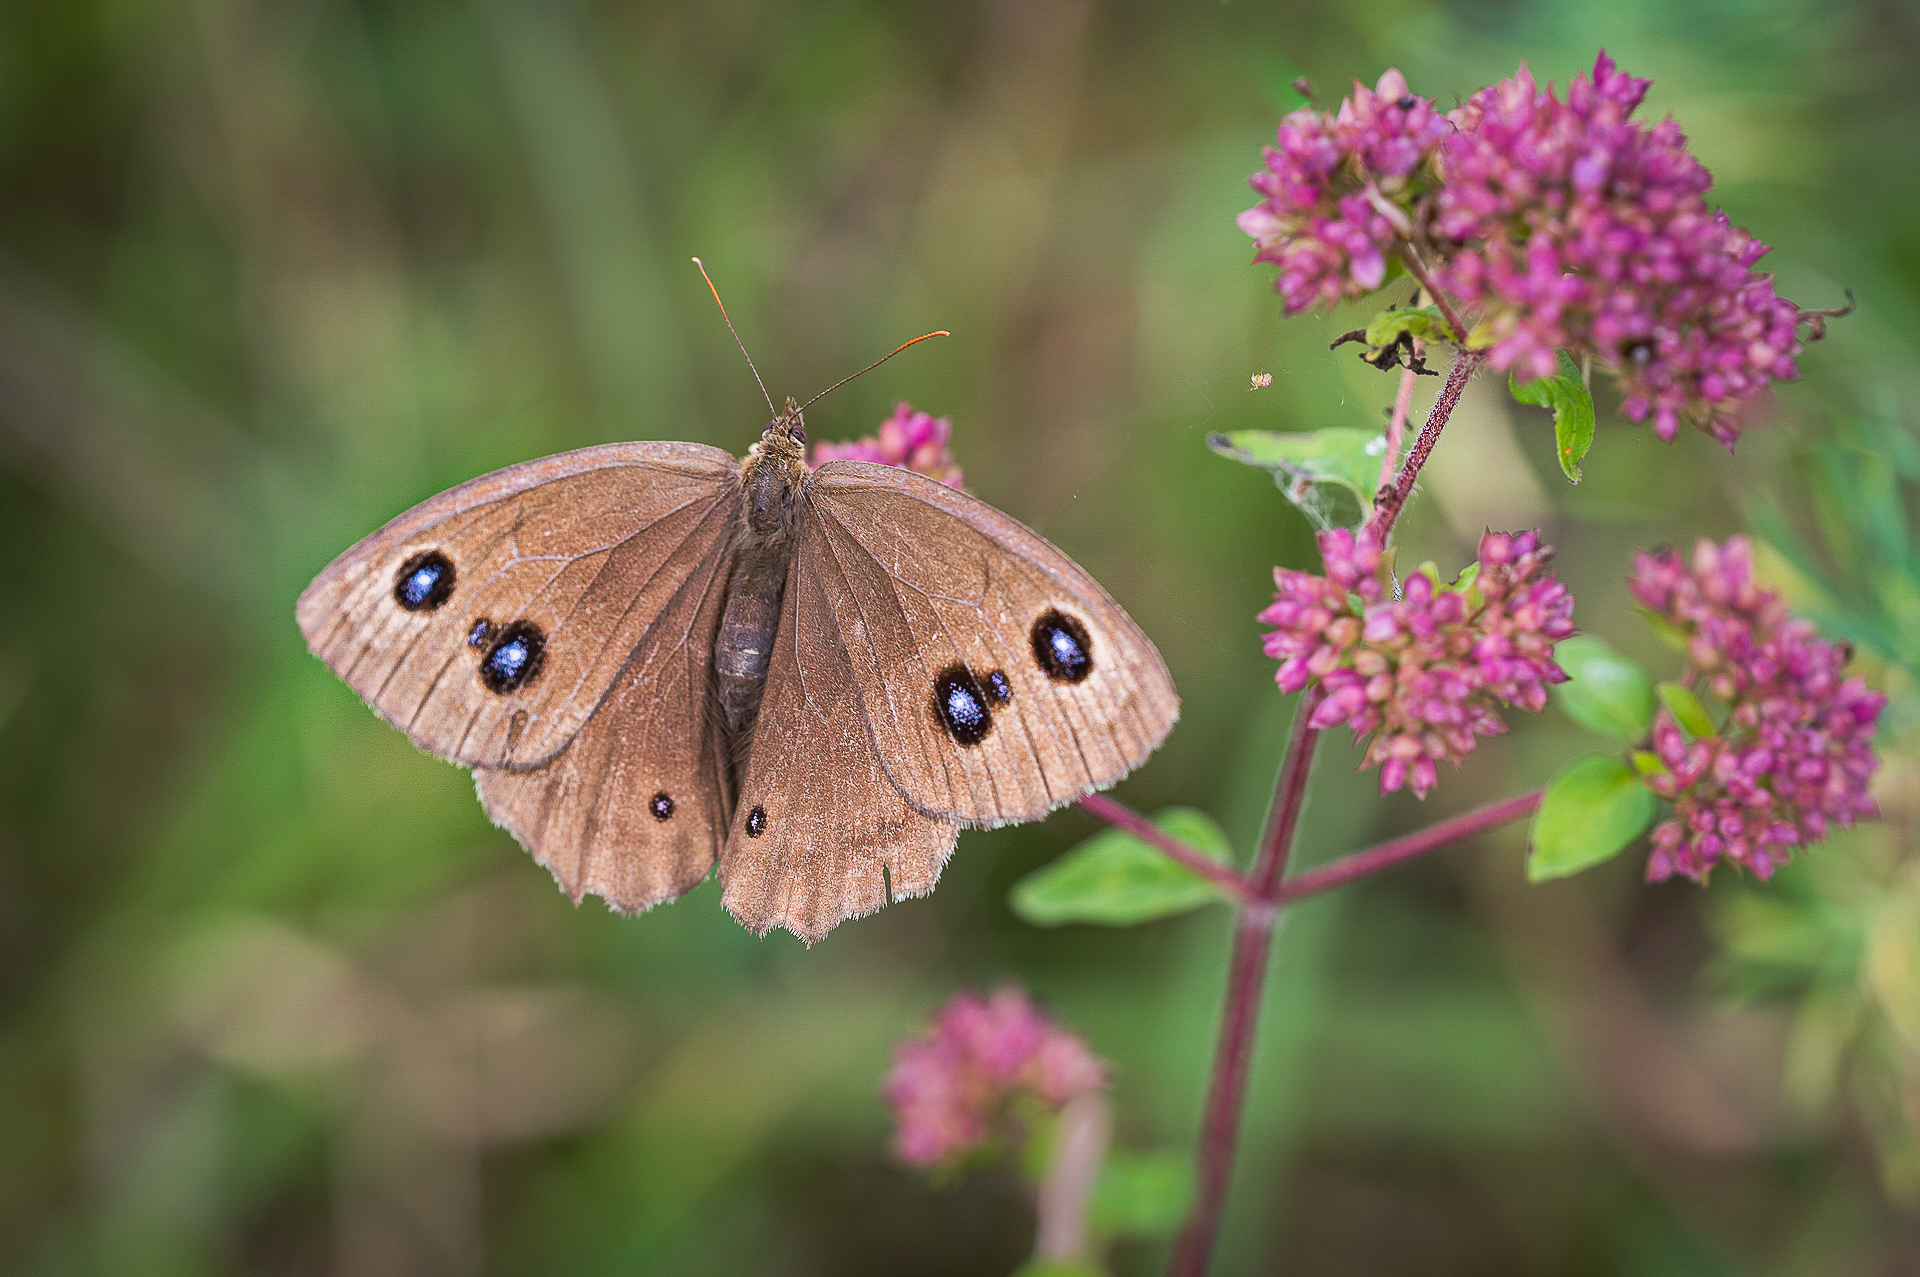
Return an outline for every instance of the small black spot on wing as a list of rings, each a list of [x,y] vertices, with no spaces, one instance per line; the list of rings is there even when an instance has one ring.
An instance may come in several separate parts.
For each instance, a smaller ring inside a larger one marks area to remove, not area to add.
[[[668,794],[663,791],[655,793],[649,801],[648,806],[651,815],[658,821],[664,822],[672,817],[675,807],[673,800]]]
[[[404,561],[396,574],[393,595],[396,604],[406,611],[415,612],[436,610],[450,598],[454,588],[456,573],[451,559],[441,551],[435,549],[418,552]]]
[[[1049,609],[1034,622],[1031,631],[1032,650],[1038,667],[1051,679],[1058,682],[1079,683],[1090,675],[1094,667],[1093,646],[1087,630],[1081,621],[1056,609]]]
[[[956,664],[946,668],[935,678],[932,699],[935,717],[945,732],[962,746],[976,745],[986,737],[992,726],[992,717],[989,699],[978,678],[965,666]]]
[[[545,638],[540,628],[530,621],[522,620],[504,626],[492,639],[480,661],[479,676],[488,690],[498,694],[515,692],[527,685],[538,673],[544,657]]]
[[[493,633],[493,625],[491,621],[485,618],[480,618],[474,622],[469,632],[467,643],[470,648],[478,650],[486,646]]]
[[[757,838],[764,833],[768,825],[768,819],[763,806],[754,806],[749,813],[745,822],[745,831],[749,837]]]
[[[984,689],[988,695],[996,704],[1004,705],[1010,702],[1013,694],[1012,685],[1003,671],[997,669],[990,672],[982,681]]]

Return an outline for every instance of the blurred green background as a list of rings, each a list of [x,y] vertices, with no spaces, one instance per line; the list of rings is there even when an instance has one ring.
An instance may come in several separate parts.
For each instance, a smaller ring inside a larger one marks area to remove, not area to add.
[[[1860,578],[1823,594],[1837,625],[1878,599],[1896,640],[1913,614],[1912,559],[1850,553],[1858,469],[1896,516],[1909,493],[1920,298],[1920,20],[1911,6],[1819,0],[1293,4],[876,4],[15,0],[0,15],[0,942],[0,1270],[25,1273],[1005,1273],[1031,1245],[1031,1210],[1010,1174],[934,1188],[890,1162],[877,1086],[891,1043],[957,986],[1020,978],[1116,1065],[1119,1139],[1132,1148],[1186,1148],[1196,1124],[1221,990],[1228,916],[1219,908],[1129,931],[1027,928],[1007,911],[1007,886],[1093,829],[1080,814],[964,838],[937,894],[844,926],[812,950],[735,926],[711,884],[639,920],[572,905],[476,805],[467,775],[418,753],[305,653],[291,615],[298,589],[338,551],[414,501],[495,466],[608,439],[692,439],[744,451],[766,411],[688,257],[703,256],[774,393],[808,394],[921,330],[952,329],[814,408],[816,439],[869,434],[899,398],[951,418],[969,486],[1077,556],[1156,638],[1184,697],[1182,725],[1120,797],[1209,808],[1248,846],[1269,792],[1288,715],[1253,624],[1275,565],[1311,562],[1307,529],[1263,475],[1208,454],[1207,431],[1377,424],[1395,382],[1326,345],[1364,312],[1287,320],[1232,219],[1299,74],[1330,100],[1393,64],[1446,104],[1527,61],[1561,84],[1602,46],[1655,83],[1646,114],[1679,116],[1732,215],[1770,244],[1782,291],[1812,307],[1861,298],[1729,457],[1698,435],[1668,446],[1608,415],[1579,489],[1558,478],[1545,416],[1477,383],[1438,454],[1402,539],[1451,574],[1483,527],[1544,526],[1588,628],[1670,673],[1624,595],[1628,549],[1738,529],[1762,493],[1829,547],[1781,578],[1817,600],[1823,568]],[[1912,661],[1883,650],[1871,666],[1892,689],[1886,824],[1832,843],[1774,888],[1639,886],[1639,854],[1549,888],[1524,888],[1515,828],[1300,908],[1282,929],[1221,1272],[1897,1274],[1920,1271],[1920,875],[1913,856]],[[1317,861],[1536,782],[1594,742],[1554,709],[1485,746],[1426,803],[1378,799],[1344,739],[1322,751],[1302,854]],[[1113,1254],[1119,1272],[1155,1272],[1163,1253],[1135,1242]]]

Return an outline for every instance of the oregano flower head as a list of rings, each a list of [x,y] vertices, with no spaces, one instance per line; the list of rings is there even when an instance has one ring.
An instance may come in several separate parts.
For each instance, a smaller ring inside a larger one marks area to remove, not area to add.
[[[1377,539],[1342,529],[1318,534],[1326,576],[1276,568],[1276,601],[1257,618],[1277,627],[1264,638],[1266,654],[1282,660],[1275,679],[1286,692],[1317,684],[1323,693],[1309,724],[1324,729],[1345,721],[1357,738],[1372,732],[1361,766],[1379,766],[1382,793],[1408,786],[1421,798],[1435,785],[1439,761],[1458,763],[1480,738],[1507,731],[1498,707],[1515,706],[1536,712],[1545,707],[1548,686],[1567,678],[1552,656],[1553,643],[1572,634],[1572,595],[1546,570],[1553,553],[1534,534],[1489,533],[1482,538],[1477,563],[1451,585],[1441,585],[1430,568],[1413,572],[1395,600]]]
[[[1385,73],[1371,92],[1357,82],[1334,114],[1306,107],[1282,117],[1275,146],[1264,148],[1265,167],[1249,180],[1263,201],[1239,215],[1236,224],[1259,244],[1256,260],[1273,262],[1281,269],[1276,285],[1288,314],[1370,293],[1386,281],[1389,264],[1412,225],[1412,202],[1434,185],[1433,165],[1450,126],[1429,100],[1411,96],[1404,76],[1396,68]]]
[[[974,991],[960,991],[938,1012],[927,1034],[900,1042],[881,1090],[895,1117],[894,1151],[906,1163],[923,1168],[956,1161],[989,1143],[1015,1103],[1025,1099],[1056,1111],[1075,1095],[1106,1086],[1107,1066],[1093,1055],[1079,1035],[1059,1026],[1034,1007],[1020,988],[1008,985],[987,998]]]
[[[1674,814],[1654,829],[1646,878],[1658,882],[1679,873],[1703,883],[1716,863],[1727,859],[1767,879],[1797,846],[1820,841],[1833,824],[1848,825],[1877,811],[1867,789],[1878,763],[1870,747],[1885,697],[1843,673],[1851,649],[1826,642],[1810,622],[1792,616],[1781,596],[1754,581],[1749,538],[1737,535],[1722,545],[1700,540],[1689,564],[1674,549],[1636,555],[1630,588],[1644,606],[1687,636],[1687,683],[1707,692],[1727,710],[1716,730],[1689,732],[1670,707],[1659,710],[1651,733],[1658,766],[1642,777],[1650,790],[1675,804]]]
[[[1486,347],[1491,366],[1533,379],[1554,373],[1558,349],[1593,360],[1621,382],[1624,414],[1671,440],[1685,418],[1730,446],[1740,432],[1734,410],[1772,381],[1796,377],[1798,308],[1751,268],[1769,250],[1705,201],[1713,179],[1671,117],[1649,127],[1630,119],[1651,83],[1622,73],[1603,51],[1589,74],[1575,75],[1562,102],[1550,86],[1540,87],[1524,64],[1514,77],[1482,90],[1449,117],[1457,127],[1445,144],[1431,233],[1443,247],[1435,283],[1478,318],[1473,342]]]
[[[833,460],[859,460],[908,468],[955,488],[963,486],[964,474],[949,450],[952,422],[950,418],[936,418],[901,401],[890,418],[882,423],[876,435],[842,443],[823,441],[812,446],[810,463],[814,468]]]
[[[1672,118],[1648,126],[1633,119],[1651,81],[1627,75],[1602,51],[1590,71],[1573,77],[1563,101],[1551,85],[1539,86],[1526,66],[1443,116],[1391,69],[1371,92],[1357,85],[1335,114],[1306,108],[1283,117],[1262,169],[1249,180],[1263,200],[1237,220],[1258,245],[1256,259],[1278,265],[1276,285],[1288,314],[1364,296],[1406,266],[1453,304],[1471,348],[1484,350],[1490,367],[1530,380],[1555,374],[1560,351],[1611,374],[1622,390],[1622,413],[1671,440],[1684,419],[1730,447],[1739,435],[1738,409],[1774,381],[1796,378],[1800,324],[1815,318],[1775,292],[1771,276],[1754,271],[1767,247],[1706,202],[1713,180]]]

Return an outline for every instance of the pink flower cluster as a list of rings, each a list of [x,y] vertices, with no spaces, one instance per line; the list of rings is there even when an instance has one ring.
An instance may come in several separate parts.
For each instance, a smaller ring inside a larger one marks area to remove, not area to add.
[[[1333,116],[1306,108],[1284,117],[1264,169],[1249,180],[1264,200],[1237,220],[1259,246],[1256,259],[1279,264],[1278,290],[1289,313],[1366,294],[1385,282],[1391,262],[1415,245],[1433,269],[1432,284],[1455,302],[1492,367],[1532,379],[1554,373],[1559,349],[1599,364],[1620,382],[1624,414],[1671,439],[1684,418],[1731,447],[1739,432],[1736,410],[1773,381],[1795,378],[1801,312],[1753,268],[1768,249],[1705,202],[1712,180],[1671,118],[1649,127],[1631,120],[1650,83],[1619,71],[1603,51],[1589,74],[1575,75],[1563,101],[1524,67],[1443,117],[1390,70],[1373,93],[1358,87]]]
[[[1478,92],[1450,117],[1459,128],[1446,142],[1431,234],[1443,245],[1436,283],[1477,317],[1492,366],[1530,378],[1551,375],[1560,349],[1590,356],[1620,381],[1627,418],[1652,421],[1661,438],[1672,439],[1684,417],[1730,446],[1740,432],[1734,409],[1774,380],[1796,377],[1798,308],[1751,268],[1769,250],[1705,203],[1712,180],[1672,118],[1648,128],[1631,120],[1650,82],[1623,74],[1603,52],[1590,75],[1574,76],[1564,103],[1523,66],[1516,76]]]
[[[1075,1095],[1105,1086],[1108,1069],[1076,1034],[1049,1021],[1017,986],[1004,986],[988,998],[970,990],[957,993],[936,1016],[928,1034],[901,1042],[881,1090],[896,1119],[894,1150],[903,1161],[922,1168],[953,1161],[987,1144],[1015,1097],[1027,1096],[1056,1111]]]
[[[1496,706],[1513,705],[1537,712],[1547,703],[1547,686],[1567,678],[1553,658],[1553,643],[1572,634],[1572,595],[1546,570],[1552,553],[1533,533],[1484,535],[1476,566],[1452,586],[1440,586],[1426,570],[1411,574],[1399,599],[1391,598],[1379,543],[1370,534],[1337,530],[1318,534],[1326,576],[1276,568],[1276,601],[1257,618],[1278,627],[1263,640],[1267,654],[1282,661],[1275,680],[1287,692],[1318,684],[1323,694],[1309,724],[1323,729],[1345,721],[1357,737],[1373,732],[1361,766],[1379,766],[1382,793],[1408,786],[1422,799],[1437,781],[1438,761],[1459,762],[1479,738],[1507,731]]]
[[[1381,286],[1412,225],[1413,202],[1433,186],[1436,151],[1451,128],[1429,100],[1411,96],[1403,74],[1389,69],[1371,92],[1358,83],[1333,115],[1305,107],[1281,119],[1276,147],[1264,148],[1265,168],[1249,180],[1265,199],[1239,216],[1236,224],[1259,244],[1256,260],[1273,262],[1281,269],[1276,285],[1288,314],[1366,294]]]
[[[908,468],[955,488],[962,487],[964,476],[948,448],[952,425],[951,418],[936,418],[901,401],[896,407],[893,416],[881,424],[877,436],[868,436],[845,443],[822,442],[814,444],[810,463],[814,468],[833,460],[865,461]]]
[[[1673,816],[1655,828],[1646,879],[1656,882],[1680,873],[1703,883],[1716,862],[1727,859],[1766,879],[1800,845],[1822,840],[1831,824],[1847,825],[1876,811],[1867,787],[1878,764],[1870,746],[1885,698],[1842,673],[1851,650],[1824,641],[1810,622],[1791,617],[1781,596],[1753,581],[1750,542],[1738,535],[1722,545],[1698,541],[1689,567],[1673,549],[1636,556],[1630,587],[1644,606],[1687,633],[1687,681],[1727,706],[1727,718],[1716,733],[1692,739],[1668,709],[1659,711],[1652,732],[1653,751],[1664,768],[1643,777],[1649,789],[1676,804]]]

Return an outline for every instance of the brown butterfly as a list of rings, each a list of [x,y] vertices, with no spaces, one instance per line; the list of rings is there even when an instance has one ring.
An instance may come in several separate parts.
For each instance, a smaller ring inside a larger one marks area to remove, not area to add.
[[[476,770],[479,795],[491,819],[514,835],[576,901],[593,892],[622,912],[639,912],[693,888],[717,862],[725,908],[756,933],[783,926],[811,944],[841,921],[932,890],[961,828],[1027,821],[1121,778],[1162,742],[1178,715],[1174,687],[1155,647],[1091,577],[1047,541],[984,502],[906,469],[849,460],[807,469],[802,410],[789,398],[743,461],[698,443],[642,442],[597,446],[507,467],[423,502],[342,554],[301,594],[296,615],[311,651],[423,749]]]

